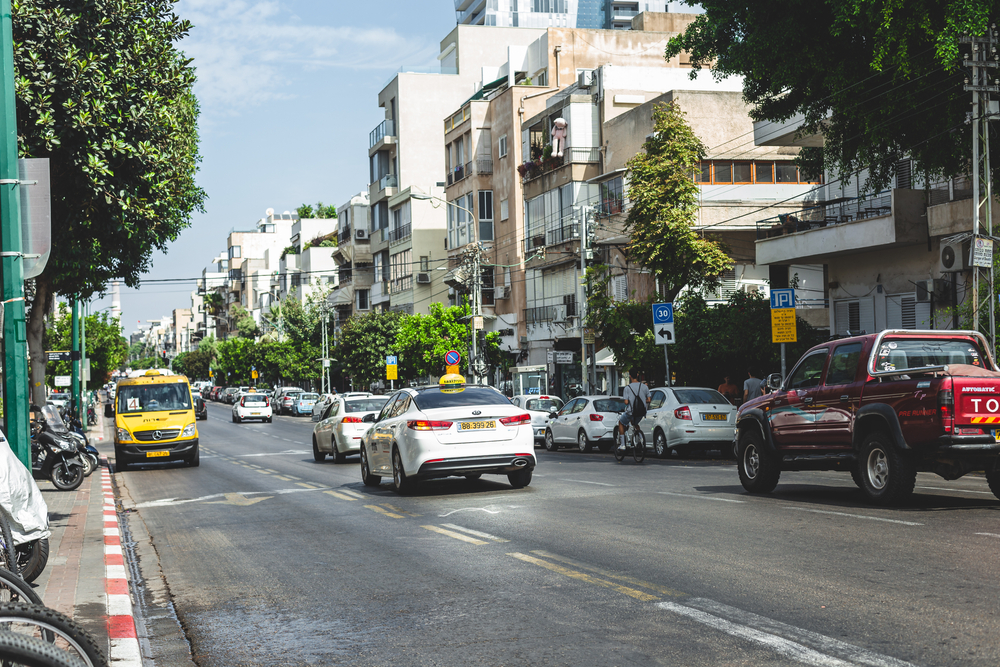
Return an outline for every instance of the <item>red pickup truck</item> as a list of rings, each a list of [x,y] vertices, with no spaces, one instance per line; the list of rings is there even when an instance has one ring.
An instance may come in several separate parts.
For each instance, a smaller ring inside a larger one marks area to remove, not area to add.
[[[782,383],[777,375],[769,377],[770,393],[741,405],[737,417],[735,444],[740,481],[750,493],[770,493],[777,485],[781,471],[820,470],[847,470],[870,501],[880,504],[895,504],[913,493],[916,472],[933,472],[950,481],[973,471],[984,472],[991,490],[1000,499],[1000,375],[984,335],[973,331],[941,331],[887,330],[879,333],[835,340],[811,348],[798,362]]]

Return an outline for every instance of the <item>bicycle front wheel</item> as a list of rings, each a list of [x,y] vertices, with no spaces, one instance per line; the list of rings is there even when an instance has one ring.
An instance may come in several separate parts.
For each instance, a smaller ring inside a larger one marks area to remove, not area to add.
[[[640,463],[644,460],[646,444],[644,434],[640,431],[636,430],[633,434],[632,438],[633,446],[632,451],[634,460],[638,463]]]
[[[19,603],[0,605],[0,629],[6,630],[45,641],[83,661],[89,667],[107,667],[108,662],[96,641],[80,624],[57,611],[40,605]]]
[[[24,667],[80,667],[84,664],[74,656],[49,643],[37,638],[8,631],[0,630],[0,657],[5,665],[18,665]]]
[[[25,602],[35,604],[42,604],[41,599],[31,586],[20,577],[5,569],[0,568],[0,604],[12,602]]]
[[[615,439],[614,449],[613,450],[615,459],[619,462],[623,461],[625,456],[625,452],[620,446],[619,436],[616,436]]]

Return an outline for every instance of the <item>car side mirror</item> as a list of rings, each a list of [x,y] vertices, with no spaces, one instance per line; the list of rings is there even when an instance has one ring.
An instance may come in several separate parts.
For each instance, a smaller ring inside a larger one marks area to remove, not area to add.
[[[109,403],[105,405],[104,416],[108,418],[114,418],[115,414],[113,404]]]
[[[551,411],[550,413],[549,411],[549,418],[551,419],[555,419],[558,415],[559,414],[555,411]]]
[[[374,413],[370,413],[365,415],[362,419],[363,424],[364,423],[374,423],[376,420],[376,416]]]
[[[769,375],[767,379],[767,384],[768,388],[772,391],[778,390],[781,386],[782,380],[780,373],[774,373]]]

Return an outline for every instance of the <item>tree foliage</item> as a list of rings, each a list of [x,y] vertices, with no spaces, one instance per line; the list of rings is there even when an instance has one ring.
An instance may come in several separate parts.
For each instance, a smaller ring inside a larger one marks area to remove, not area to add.
[[[385,379],[385,364],[386,356],[397,353],[397,335],[401,320],[405,315],[398,312],[372,313],[351,316],[342,328],[338,351],[338,357],[347,374],[355,378],[355,386],[367,387],[369,383]]]
[[[467,309],[456,306],[446,307],[440,303],[431,303],[428,316],[418,314],[401,319],[397,336],[396,352],[399,358],[399,370],[402,377],[415,378],[441,376],[444,372],[444,356],[451,349],[464,351],[468,334],[467,324],[457,321],[467,313]],[[459,371],[464,374],[468,372],[468,362],[467,355],[463,354]]]
[[[748,3],[729,0],[698,0],[704,11],[683,34],[670,40],[665,54],[669,58],[688,50],[696,70],[711,65],[715,77],[743,76],[744,98],[751,106],[754,120],[784,121],[800,113],[805,117],[805,132],[824,131],[824,148],[804,149],[799,161],[809,174],[821,173],[824,165],[843,175],[867,168],[871,172],[868,190],[880,190],[890,183],[897,160],[910,155],[918,172],[952,176],[967,171],[972,128],[964,123],[970,99],[962,90],[964,76],[958,38],[964,34],[983,35],[1000,8],[994,0],[830,0],[826,2],[763,0]],[[994,179],[1000,168],[999,147],[993,147]]]
[[[307,204],[303,204],[296,209],[298,215],[300,219],[318,218],[323,219],[337,219],[336,206],[326,206],[320,201],[314,206]]]
[[[112,371],[124,365],[129,353],[129,343],[121,336],[119,318],[111,318],[107,312],[100,312],[82,318],[86,355],[90,362],[91,380],[87,385],[86,389],[97,389],[110,380]],[[52,350],[70,350],[72,345],[72,319],[71,314],[65,303],[60,303],[47,331],[45,340],[46,348]],[[55,375],[71,375],[71,361],[50,362],[46,380],[51,386]]]
[[[694,289],[716,286],[719,275],[732,267],[733,263],[718,242],[700,236],[692,229],[699,206],[699,186],[692,179],[699,162],[705,155],[705,147],[684,120],[683,113],[675,103],[656,105],[653,111],[654,131],[643,145],[643,150],[627,161],[628,195],[632,203],[625,223],[631,237],[627,250],[630,258],[651,270],[665,287],[667,301],[672,300],[685,286]]]

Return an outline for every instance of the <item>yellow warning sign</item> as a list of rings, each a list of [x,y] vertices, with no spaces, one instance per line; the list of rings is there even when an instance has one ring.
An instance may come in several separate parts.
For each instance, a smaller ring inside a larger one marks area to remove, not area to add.
[[[784,343],[797,342],[797,333],[795,308],[781,308],[779,309],[771,309],[772,339],[772,343]]]

